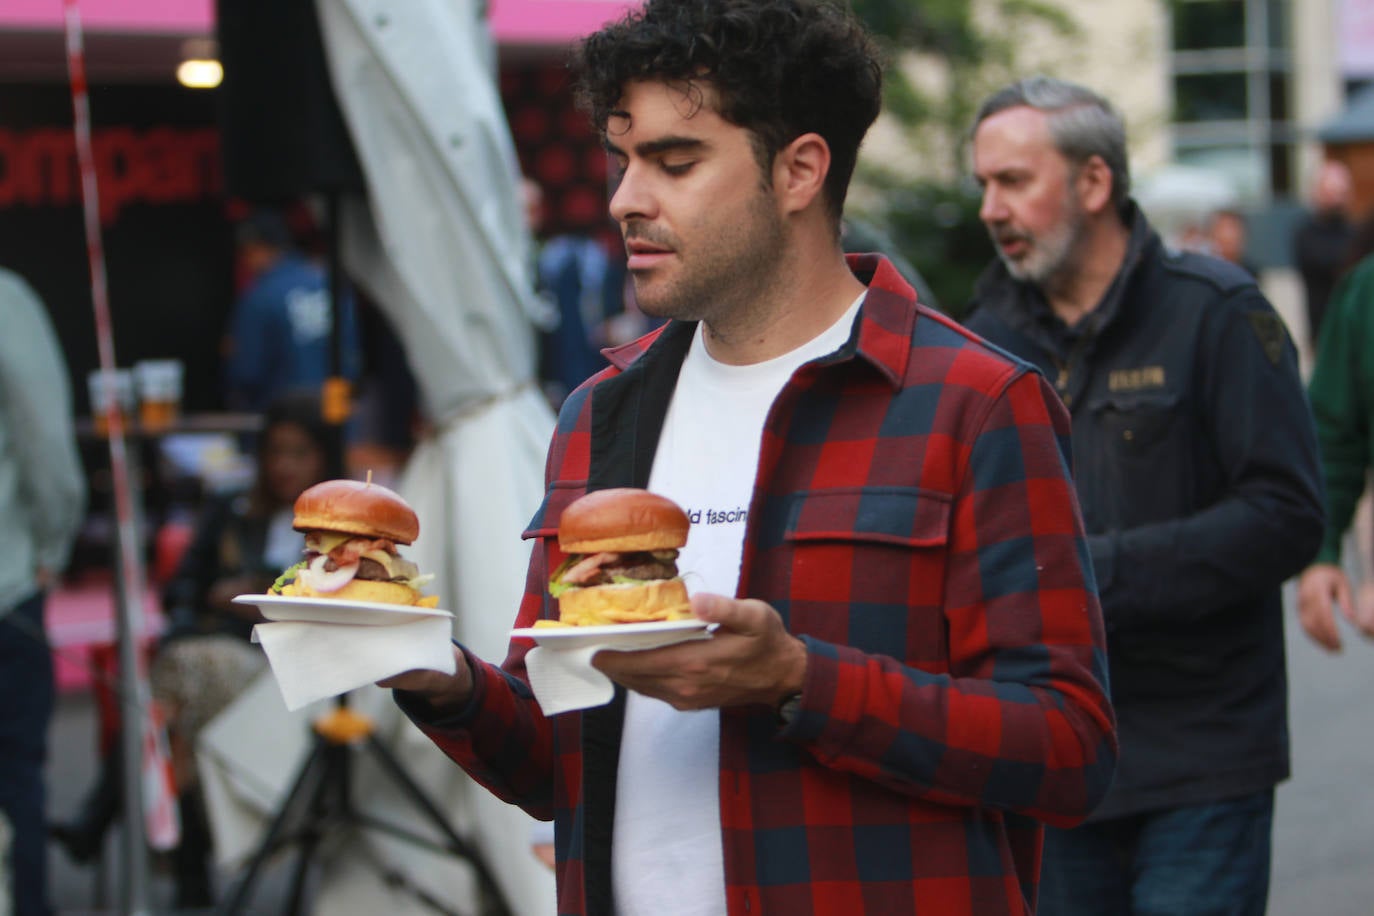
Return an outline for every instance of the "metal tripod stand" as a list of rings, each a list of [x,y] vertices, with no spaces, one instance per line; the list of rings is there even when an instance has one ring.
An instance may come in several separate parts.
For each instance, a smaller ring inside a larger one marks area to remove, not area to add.
[[[469,863],[478,879],[479,911],[484,916],[509,916],[510,911],[490,870],[477,849],[458,835],[442,812],[398,762],[389,749],[377,739],[372,721],[348,706],[346,697],[339,697],[333,710],[313,722],[314,743],[287,795],[233,891],[217,912],[226,916],[242,913],[266,862],[275,852],[292,843],[300,844],[284,913],[299,914],[311,863],[326,835],[336,828],[355,826],[377,830],[438,852],[446,852]],[[357,749],[371,753],[382,766],[382,771],[398,785],[417,809],[438,829],[447,842],[441,843],[356,809],[351,796],[352,755]],[[296,812],[299,823],[289,830]],[[442,911],[437,901],[429,902]]]

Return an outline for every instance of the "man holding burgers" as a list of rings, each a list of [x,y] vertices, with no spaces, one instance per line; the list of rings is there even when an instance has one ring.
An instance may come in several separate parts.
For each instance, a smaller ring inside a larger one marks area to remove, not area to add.
[[[531,642],[517,638],[499,668],[461,649],[455,675],[415,670],[383,681],[415,722],[482,785],[555,826],[560,914],[1034,913],[1043,822],[1073,825],[1106,793],[1116,755],[1113,713],[1106,695],[1103,628],[1066,458],[1069,418],[1043,377],[922,306],[885,259],[841,253],[839,222],[861,139],[880,109],[881,71],[867,36],[842,5],[810,0],[652,0],[584,41],[577,61],[581,92],[621,174],[610,211],[621,227],[641,309],[673,321],[649,337],[607,353],[612,365],[566,399],[548,461],[547,496],[526,535],[537,540],[516,627],[558,616],[546,585],[565,557],[556,540],[565,509],[585,492],[630,487],[658,493],[684,508],[693,528],[676,561],[690,584],[692,614],[719,626],[712,638],[641,652],[599,652],[594,663],[622,687],[608,706],[547,718],[531,695],[524,664]]]

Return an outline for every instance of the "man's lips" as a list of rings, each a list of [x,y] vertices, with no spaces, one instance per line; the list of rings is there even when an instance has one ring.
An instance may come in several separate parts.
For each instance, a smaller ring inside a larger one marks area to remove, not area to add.
[[[626,240],[627,262],[627,270],[642,270],[651,268],[660,264],[672,256],[673,252],[670,248],[635,239]]]
[[[999,236],[996,240],[997,244],[1005,255],[1009,257],[1016,257],[1025,253],[1029,245],[1029,241],[1026,237],[1019,235],[1008,235],[1004,236]]]

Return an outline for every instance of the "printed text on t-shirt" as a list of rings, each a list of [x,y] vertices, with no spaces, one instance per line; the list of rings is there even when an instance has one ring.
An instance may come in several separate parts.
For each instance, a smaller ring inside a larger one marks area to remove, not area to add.
[[[744,523],[747,519],[748,510],[742,506],[727,510],[711,509],[687,509],[686,513],[692,525],[703,524],[712,525]]]

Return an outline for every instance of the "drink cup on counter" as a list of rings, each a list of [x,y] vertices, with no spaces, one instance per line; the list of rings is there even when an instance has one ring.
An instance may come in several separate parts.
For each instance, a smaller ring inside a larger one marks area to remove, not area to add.
[[[126,427],[132,416],[135,403],[134,373],[126,369],[109,370],[96,370],[89,373],[87,378],[91,412],[95,428],[100,435],[105,436],[110,433],[108,409],[113,401]]]
[[[182,396],[183,366],[182,361],[169,359],[139,361],[135,366],[134,370],[140,407],[140,422],[145,431],[153,432],[164,431],[174,424],[178,415]]]

